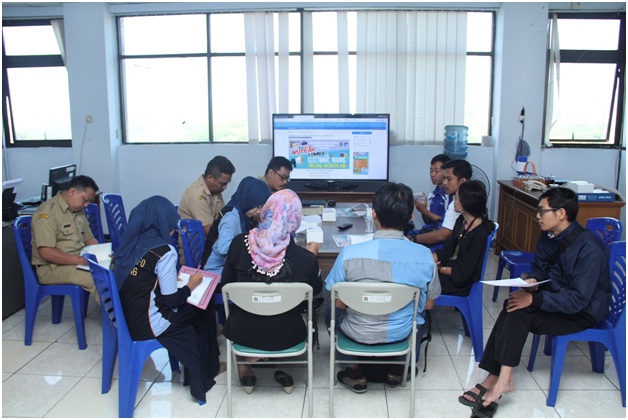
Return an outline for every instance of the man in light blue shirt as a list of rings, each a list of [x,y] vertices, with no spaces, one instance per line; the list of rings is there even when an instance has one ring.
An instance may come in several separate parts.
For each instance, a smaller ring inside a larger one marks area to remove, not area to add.
[[[412,190],[403,184],[387,183],[374,194],[372,214],[377,230],[372,241],[360,243],[343,248],[326,279],[326,287],[329,291],[335,283],[348,281],[389,282],[409,285],[421,289],[417,319],[418,325],[425,322],[421,314],[425,309],[431,309],[435,300],[440,294],[440,285],[437,275],[434,260],[428,248],[410,241],[403,235],[403,229],[412,217],[414,203]],[[413,313],[412,305],[387,316],[372,316],[361,314],[347,307],[343,302],[336,300],[335,306],[338,316],[338,327],[341,332],[355,341],[365,344],[375,344],[396,342],[404,339],[411,333]],[[366,392],[366,380],[358,364],[338,373],[339,382],[355,392]],[[397,386],[401,381],[402,372],[395,372],[401,366],[391,365],[386,382],[389,386]]]

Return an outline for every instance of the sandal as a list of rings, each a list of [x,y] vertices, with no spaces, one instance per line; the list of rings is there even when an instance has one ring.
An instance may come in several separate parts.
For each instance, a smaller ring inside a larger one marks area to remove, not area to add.
[[[367,382],[364,376],[357,378],[352,378],[348,370],[344,370],[337,373],[337,379],[339,383],[355,393],[363,393],[367,391]]]
[[[274,375],[274,377],[275,381],[279,383],[283,388],[286,393],[287,394],[291,394],[293,390],[293,378],[288,374],[282,371],[276,371]]]
[[[466,406],[474,408],[478,408],[482,407],[483,401],[483,396],[489,391],[485,387],[478,383],[474,386],[481,392],[478,394],[470,390],[464,392],[458,399],[460,403]],[[474,401],[468,400],[470,399],[465,398],[465,395],[472,397]]]
[[[495,402],[491,402],[487,407],[481,406],[473,408],[471,418],[493,418],[494,415],[499,405]]]

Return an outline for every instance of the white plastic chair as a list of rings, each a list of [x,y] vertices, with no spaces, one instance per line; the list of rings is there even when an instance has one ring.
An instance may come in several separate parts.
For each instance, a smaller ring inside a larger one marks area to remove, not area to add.
[[[241,283],[231,283],[223,286],[222,291],[226,320],[229,316],[229,301],[243,310],[256,315],[265,316],[271,316],[288,312],[303,302],[307,300],[307,340],[287,349],[276,351],[270,351],[253,348],[237,344],[228,339],[226,340],[227,354],[227,388],[228,416],[232,418],[232,384],[233,366],[237,374],[237,364],[306,364],[308,372],[307,389],[309,400],[308,405],[308,416],[312,418],[313,410],[313,367],[312,362],[313,324],[312,313],[313,291],[310,285],[303,283],[279,283],[243,282]],[[272,359],[268,361],[258,361],[253,363],[246,361],[238,361],[235,356]],[[298,357],[307,354],[307,359],[298,358],[294,360],[273,360],[278,359]]]
[[[416,338],[417,332],[416,319],[421,289],[407,285],[391,283],[357,282],[334,283],[331,290],[331,305],[332,303],[330,330],[332,337],[330,351],[329,415],[334,418],[334,390],[336,381],[335,372],[335,363],[364,364],[404,364],[402,387],[406,386],[406,374],[410,365],[411,378],[410,409],[409,417],[414,417],[415,399],[415,378],[416,360],[414,356],[416,352]],[[409,336],[403,341],[394,343],[370,345],[361,344],[350,339],[335,328],[336,323],[334,306],[336,298],[341,300],[348,307],[360,313],[378,316],[391,314],[413,304],[412,329]],[[349,356],[382,357],[407,356],[404,362],[393,360],[347,360],[335,361],[336,351]]]

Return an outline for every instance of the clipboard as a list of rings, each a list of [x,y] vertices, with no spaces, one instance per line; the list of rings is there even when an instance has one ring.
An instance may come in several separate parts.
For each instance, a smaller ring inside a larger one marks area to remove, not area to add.
[[[178,289],[188,284],[190,276],[198,272],[202,274],[203,278],[202,282],[192,292],[186,301],[190,304],[200,308],[201,309],[206,309],[217,286],[220,282],[221,278],[218,274],[186,266],[182,266],[179,272],[177,285]]]

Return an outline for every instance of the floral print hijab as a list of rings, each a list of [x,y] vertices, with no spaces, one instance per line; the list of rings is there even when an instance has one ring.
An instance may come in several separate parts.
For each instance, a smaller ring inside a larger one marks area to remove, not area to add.
[[[302,217],[302,204],[296,193],[288,189],[283,189],[271,195],[265,204],[261,212],[261,221],[257,228],[250,230],[247,240],[249,253],[253,262],[253,266],[257,271],[270,277],[275,276],[283,266],[286,250],[291,240],[291,234],[299,228]]]

